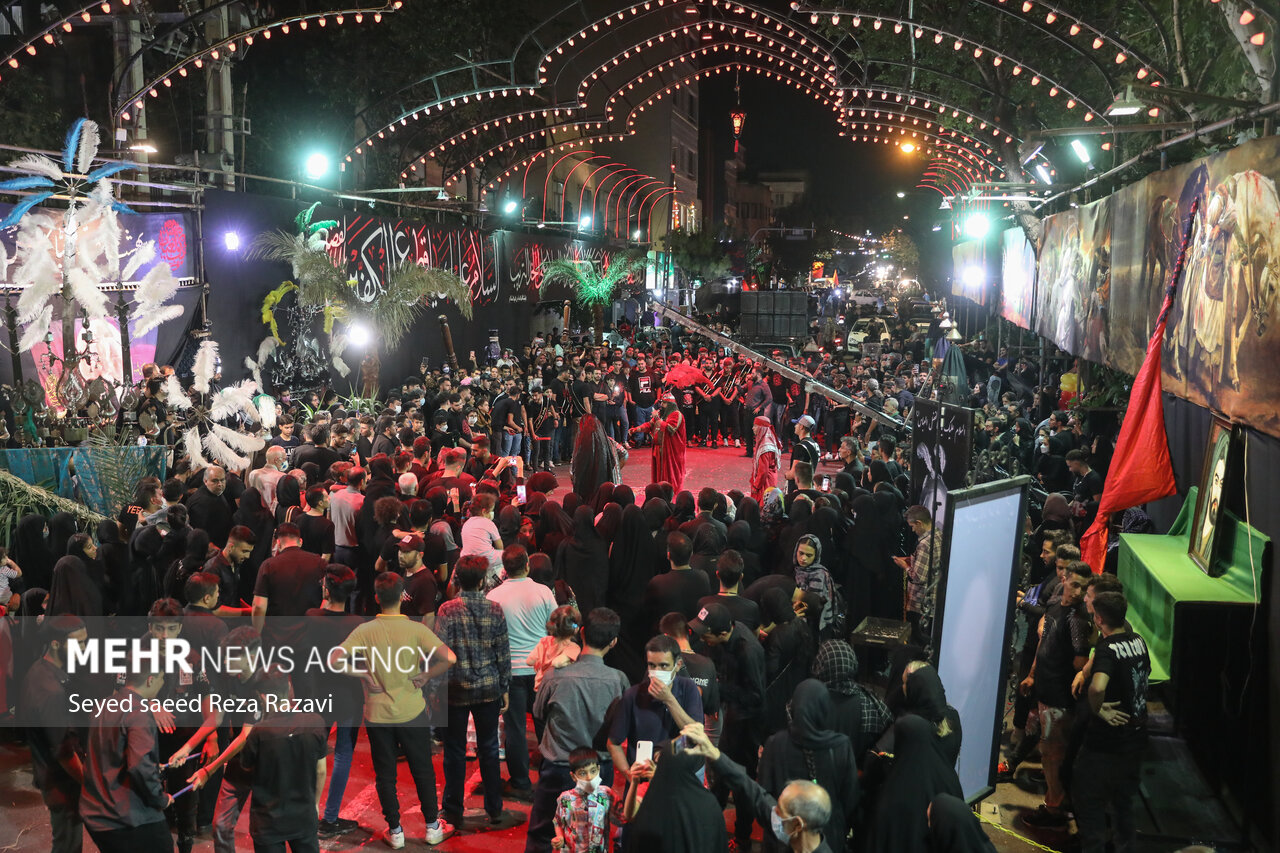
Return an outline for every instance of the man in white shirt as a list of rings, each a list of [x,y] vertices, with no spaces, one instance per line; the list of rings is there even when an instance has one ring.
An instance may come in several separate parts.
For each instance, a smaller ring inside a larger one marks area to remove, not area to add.
[[[527,720],[534,698],[534,669],[525,662],[546,632],[546,624],[557,605],[550,589],[528,577],[528,553],[522,545],[513,544],[504,549],[501,560],[508,579],[492,590],[487,597],[501,607],[507,623],[511,660],[511,674],[508,709],[504,712],[506,758],[510,783],[506,794],[514,799],[532,802],[533,788],[529,776],[530,760],[527,742]]]
[[[279,480],[285,475],[283,470],[287,456],[285,448],[277,445],[268,447],[265,454],[265,462],[264,467],[252,471],[249,476],[247,485],[252,488],[257,488],[266,506],[274,513],[277,506],[276,491]]]
[[[364,502],[363,489],[367,475],[363,468],[356,467],[348,470],[346,488],[332,493],[330,500],[330,519],[334,525],[335,550],[333,557],[334,562],[345,565],[354,570],[358,569],[358,557],[357,520]]]

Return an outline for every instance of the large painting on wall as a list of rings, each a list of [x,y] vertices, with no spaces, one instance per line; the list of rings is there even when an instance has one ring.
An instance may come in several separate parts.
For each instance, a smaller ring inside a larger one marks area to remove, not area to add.
[[[1134,374],[1138,371],[1174,265],[1194,201],[1200,202],[1182,280],[1170,318],[1163,356],[1164,390],[1275,435],[1280,435],[1280,383],[1274,382],[1274,366],[1280,363],[1280,205],[1275,181],[1280,177],[1280,140],[1270,137],[1151,176],[1101,201],[1047,217],[1040,252],[1034,315],[1026,324],[1071,353]]]
[[[1002,236],[1001,315],[1007,320],[1024,328],[1030,328],[1036,279],[1036,259],[1034,249],[1021,227],[1014,227],[1004,231]]]

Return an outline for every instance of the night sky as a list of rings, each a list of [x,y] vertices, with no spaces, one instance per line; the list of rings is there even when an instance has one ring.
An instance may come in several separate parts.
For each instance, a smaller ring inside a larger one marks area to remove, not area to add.
[[[904,226],[920,247],[923,265],[929,270],[936,263],[950,265],[950,249],[946,213],[937,209],[941,197],[933,190],[915,188],[928,161],[923,155],[906,156],[895,146],[850,141],[840,135],[833,111],[803,92],[748,72],[741,75],[742,108],[748,113],[742,139],[746,147],[748,173],[802,169],[808,171],[813,214],[848,234],[868,229],[877,234],[894,227]],[[733,154],[729,114],[734,108],[734,77],[728,72],[701,82],[700,119],[704,130],[713,133],[716,161],[704,165],[721,173],[725,161]],[[941,233],[930,230],[936,221],[944,223]],[[897,199],[897,191],[906,192],[906,199]],[[807,227],[807,221],[787,224]]]

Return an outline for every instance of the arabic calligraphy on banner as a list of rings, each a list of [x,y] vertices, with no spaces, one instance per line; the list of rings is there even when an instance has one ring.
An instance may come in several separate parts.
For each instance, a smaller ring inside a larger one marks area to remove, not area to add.
[[[335,263],[344,263],[362,299],[371,301],[384,291],[389,274],[399,265],[414,263],[453,271],[467,283],[474,307],[494,306],[505,285],[508,302],[537,302],[542,281],[541,266],[548,259],[566,257],[608,263],[612,251],[607,247],[583,241],[551,237],[539,238],[502,231],[488,232],[472,229],[448,228],[417,222],[346,213],[339,218],[340,227],[330,230],[327,249]]]

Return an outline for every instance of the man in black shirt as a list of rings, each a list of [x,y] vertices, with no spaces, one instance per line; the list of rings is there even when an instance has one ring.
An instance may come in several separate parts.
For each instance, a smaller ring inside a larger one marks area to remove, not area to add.
[[[820,457],[820,451],[816,443],[811,436],[815,423],[812,417],[808,415],[801,415],[795,422],[794,431],[797,441],[792,445],[791,466],[784,475],[789,484],[788,493],[794,492],[797,487],[796,478],[796,463],[801,462],[807,462],[812,466],[812,470],[816,472]]]
[[[210,466],[205,469],[202,486],[187,497],[184,503],[187,507],[190,525],[209,534],[210,544],[218,548],[223,548],[232,525],[232,506],[225,492],[227,484],[227,475],[225,470],[218,466]]]
[[[439,604],[439,587],[433,570],[427,568],[423,561],[425,542],[423,535],[415,532],[403,535],[396,540],[398,559],[395,569],[406,577],[401,612],[409,618],[422,623],[434,630],[436,610]]]
[[[689,537],[677,530],[667,535],[667,549],[670,571],[652,577],[646,585],[642,610],[645,615],[645,629],[652,633],[663,616],[673,611],[683,614],[687,620],[698,612],[698,600],[711,592],[706,574],[691,568],[692,543]]]
[[[720,604],[712,604],[699,610],[698,617],[690,622],[690,629],[710,648],[710,656],[717,669],[722,706],[722,730],[720,744],[725,753],[744,767],[750,776],[755,777],[761,734],[761,722],[764,709],[765,663],[763,648],[753,632],[741,623],[734,621],[728,609]],[[754,820],[749,810],[740,807],[736,812],[734,834],[739,850],[748,850]],[[729,791],[723,780],[716,780],[715,792],[722,809],[726,803]]]
[[[275,537],[275,556],[263,562],[256,580],[252,605],[252,623],[262,634],[263,643],[271,648],[295,643],[300,639],[303,615],[309,607],[319,606],[321,599],[321,583],[329,564],[318,555],[302,550],[300,530],[294,524],[284,523],[277,527]]]
[[[303,515],[296,517],[295,523],[301,534],[301,546],[304,551],[321,556],[326,564],[330,562],[335,549],[335,528],[333,523],[327,516],[330,501],[329,492],[324,486],[316,485],[306,491],[306,501],[309,510]]]
[[[143,851],[173,851],[173,840],[163,812],[174,800],[165,793],[161,777],[156,723],[151,712],[142,708],[143,700],[154,700],[163,688],[165,675],[140,669],[126,674],[124,686],[112,697],[118,701],[107,704],[91,725],[80,805],[81,818],[101,853],[139,853]]]
[[[218,609],[224,618],[230,618],[230,614],[222,609],[242,611],[240,607],[240,583],[239,568],[252,553],[258,538],[248,526],[238,525],[231,528],[225,546],[206,561],[204,571],[217,575],[219,579]]]
[[[637,361],[636,367],[630,376],[629,389],[631,397],[636,409],[636,424],[647,423],[651,418],[654,405],[661,382],[661,377],[649,371],[647,359],[642,356]],[[637,444],[649,443],[652,439],[646,434],[637,434]]]
[[[277,669],[267,669],[259,682],[259,696],[268,712],[248,735],[241,757],[242,763],[251,775],[250,831],[255,851],[283,851],[286,845],[295,853],[319,850],[316,806],[324,785],[327,730],[324,720],[317,714],[272,710],[286,704],[290,696],[289,677]]]
[[[357,828],[358,821],[340,818],[339,813],[362,720],[364,696],[360,681],[342,673],[326,671],[305,672],[304,695],[319,697],[333,696],[332,711],[323,715],[326,727],[336,726],[332,771],[329,777],[329,788],[319,826],[319,837],[333,837]],[[323,660],[331,648],[341,644],[363,620],[360,616],[346,612],[345,607],[355,590],[356,578],[352,570],[344,566],[336,565],[330,567],[323,580],[323,605],[310,609],[305,614],[304,650],[309,659],[314,651],[319,651]]]
[[[1097,592],[1093,598],[1094,620],[1101,634],[1093,659],[1093,672],[1088,691],[1090,716],[1082,747],[1074,762],[1072,797],[1083,853],[1102,853],[1106,845],[1106,809],[1109,804],[1114,814],[1113,843],[1115,850],[1133,849],[1136,835],[1131,802],[1137,792],[1143,753],[1147,742],[1146,686],[1150,677],[1149,653],[1142,637],[1125,629],[1126,599],[1121,592]]]
[[[1092,522],[1096,515],[1098,502],[1104,490],[1104,481],[1102,475],[1090,466],[1087,455],[1083,450],[1073,449],[1066,454],[1065,458],[1068,469],[1074,475],[1073,488],[1073,508],[1086,529]]]
[[[47,644],[45,654],[31,666],[26,675],[19,704],[19,718],[28,723],[27,736],[32,762],[33,779],[49,812],[53,853],[80,853],[84,828],[78,811],[84,772],[79,734],[68,705],[67,644],[72,639],[82,643],[89,638],[84,622],[76,615],[65,613],[50,618],[41,628]]]
[[[321,425],[316,425],[311,427],[307,434],[307,441],[293,452],[290,466],[297,468],[308,462],[313,462],[317,464],[322,478],[326,475],[331,465],[342,458],[336,451],[327,446],[329,435],[327,428]]]
[[[1067,822],[1063,804],[1065,793],[1061,773],[1073,720],[1072,709],[1075,703],[1071,690],[1072,680],[1088,661],[1089,629],[1082,602],[1085,585],[1092,573],[1087,564],[1075,559],[1063,568],[1063,581],[1060,601],[1045,612],[1037,654],[1030,673],[1020,686],[1022,693],[1031,693],[1038,702],[1042,733],[1040,748],[1047,788],[1044,805],[1034,812],[1022,816],[1024,822],[1037,827],[1062,827]]]
[[[703,597],[698,603],[699,609],[705,608],[712,604],[719,604],[726,607],[735,621],[744,624],[753,632],[760,627],[761,619],[759,607],[756,602],[742,596],[740,588],[744,570],[744,562],[741,555],[734,549],[724,551],[717,560],[716,571],[720,593]]]

